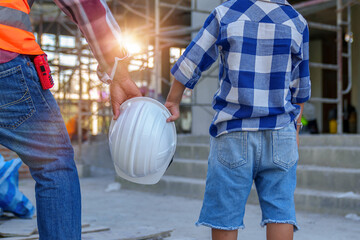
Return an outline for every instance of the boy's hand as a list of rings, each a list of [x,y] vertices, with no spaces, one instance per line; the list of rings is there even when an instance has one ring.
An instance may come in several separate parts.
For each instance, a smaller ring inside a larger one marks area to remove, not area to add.
[[[179,108],[182,96],[185,89],[185,86],[175,79],[171,87],[166,101],[165,106],[170,112],[173,115],[170,117],[165,121],[170,122],[174,121],[180,117],[180,113]]]
[[[165,103],[165,107],[169,110],[172,115],[173,116],[171,116],[165,121],[169,122],[172,122],[178,119],[180,116],[179,104],[171,102],[166,101],[168,102]]]

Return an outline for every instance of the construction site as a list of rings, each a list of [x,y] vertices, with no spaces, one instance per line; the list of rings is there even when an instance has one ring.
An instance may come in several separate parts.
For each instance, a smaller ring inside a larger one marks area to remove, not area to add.
[[[180,106],[181,116],[175,123],[178,136],[174,160],[158,184],[149,186],[132,183],[122,179],[116,175],[110,153],[108,138],[109,127],[113,116],[110,100],[109,86],[99,81],[96,71],[98,64],[80,30],[51,0],[36,0],[31,9],[30,17],[37,41],[48,57],[55,85],[51,90],[59,106],[75,151],[75,160],[81,180],[83,208],[83,239],[175,239],[181,240],[210,239],[210,229],[194,227],[201,207],[201,201],[204,196],[209,150],[209,127],[215,113],[211,104],[214,94],[219,87],[219,62],[215,64],[203,74],[194,90],[186,89]],[[300,134],[299,161],[297,171],[297,187],[295,193],[295,201],[300,229],[293,239],[339,240],[359,239],[360,233],[360,24],[360,0],[288,0],[290,4],[307,19],[310,31],[310,53],[311,99],[305,105],[303,118],[304,128]],[[130,54],[129,71],[132,79],[140,89],[142,94],[164,103],[174,79],[170,70],[200,29],[213,9],[226,0],[106,0],[110,9],[121,29],[124,43]],[[39,239],[36,233],[36,220],[17,219],[10,215],[0,217],[0,239]],[[256,192],[253,187],[249,199],[245,217],[246,229],[239,232],[239,239],[265,239],[265,230],[259,227],[261,213]],[[19,188],[35,205],[34,184],[27,167],[23,165],[19,171],[20,177]],[[17,158],[16,154],[0,146],[0,154],[7,160]],[[22,224],[27,227],[20,230]]]

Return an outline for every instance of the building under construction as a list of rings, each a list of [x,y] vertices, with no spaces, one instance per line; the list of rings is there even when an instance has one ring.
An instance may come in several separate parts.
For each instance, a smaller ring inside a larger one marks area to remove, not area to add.
[[[289,2],[307,19],[310,29],[310,52],[312,91],[310,121],[315,119],[318,133],[357,133],[360,120],[357,114],[360,105],[359,44],[356,36],[360,34],[360,29],[356,24],[359,20],[359,0],[314,0],[304,1],[294,0]],[[172,79],[170,69],[195,34],[200,28],[212,9],[224,1],[216,0],[211,1],[191,0],[113,0],[107,2],[122,30],[125,44],[133,56],[129,68],[133,79],[141,89],[144,95],[156,98],[161,101],[166,98]],[[48,54],[56,84],[53,90],[66,121],[78,112],[77,116],[82,122],[83,128],[88,128],[90,136],[106,132],[111,114],[109,102],[108,88],[99,81],[96,75],[97,64],[90,51],[85,40],[75,26],[57,7],[52,1],[40,0],[33,7],[31,14],[38,41]],[[192,91],[186,91],[183,101],[182,117],[177,124],[179,132],[201,135],[207,134],[207,128],[213,114],[210,103],[218,85],[217,80],[218,68],[216,64],[204,74],[199,84],[204,83],[207,87],[199,87]]]

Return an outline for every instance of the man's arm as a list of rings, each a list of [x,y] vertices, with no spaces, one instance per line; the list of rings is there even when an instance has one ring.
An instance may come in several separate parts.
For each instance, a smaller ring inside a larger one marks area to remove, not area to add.
[[[110,10],[107,5],[105,0],[53,0],[56,4],[79,28],[87,40],[91,50],[97,60],[103,71],[107,72],[111,71],[112,65],[113,67],[115,57],[124,58],[126,55],[122,48],[121,41],[122,40],[121,31]]]
[[[79,28],[85,37],[95,57],[99,63],[101,70],[110,74],[114,65],[115,57],[122,58],[126,58],[126,53],[121,43],[121,31],[110,10],[107,5],[105,0],[53,0],[57,5]],[[140,91],[135,84],[130,78],[126,63],[120,62],[117,67],[115,75],[110,87],[111,101],[115,120],[118,117],[120,104],[127,99],[141,95]]]

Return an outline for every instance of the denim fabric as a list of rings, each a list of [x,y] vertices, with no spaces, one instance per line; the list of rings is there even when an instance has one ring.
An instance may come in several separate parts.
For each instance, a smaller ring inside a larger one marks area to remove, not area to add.
[[[288,223],[294,225],[294,230],[298,229],[295,216],[294,195],[296,184],[296,170],[298,158],[298,151],[296,139],[296,132],[294,124],[291,124],[279,130],[269,130],[249,132],[232,132],[216,138],[211,138],[205,194],[202,208],[199,219],[196,225],[203,225],[218,229],[229,230],[233,230],[244,227],[243,219],[245,211],[245,206],[254,181],[259,198],[260,205],[262,212],[262,227],[268,223]]]
[[[16,152],[25,164],[29,166],[32,176],[36,182],[35,186],[38,228],[41,240],[81,240],[81,201],[78,175],[74,160],[74,153],[58,106],[50,91],[42,89],[33,64],[26,56],[20,55],[9,62],[0,64],[0,144]]]

